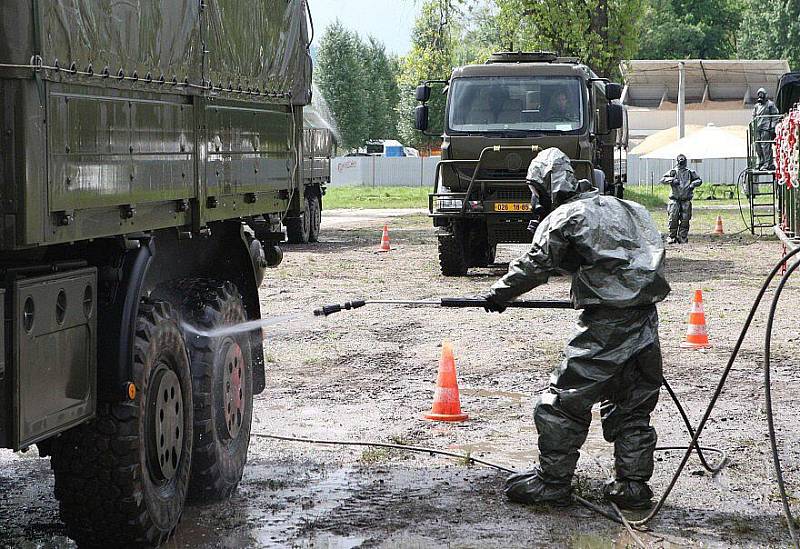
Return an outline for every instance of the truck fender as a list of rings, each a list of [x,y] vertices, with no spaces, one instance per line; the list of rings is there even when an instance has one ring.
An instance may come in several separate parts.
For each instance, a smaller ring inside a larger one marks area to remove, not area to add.
[[[131,378],[131,369],[133,361],[133,339],[137,314],[147,271],[156,253],[155,240],[148,236],[128,242],[138,242],[139,246],[134,249],[127,249],[121,255],[116,267],[110,267],[102,271],[99,283],[109,289],[105,299],[98,302],[98,396],[100,400],[113,401],[127,398],[127,383]]]

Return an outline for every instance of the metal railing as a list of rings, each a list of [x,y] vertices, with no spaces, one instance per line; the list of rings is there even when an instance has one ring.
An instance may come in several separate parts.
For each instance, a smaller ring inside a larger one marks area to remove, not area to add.
[[[429,196],[429,213],[434,214],[434,201],[439,198],[463,200],[459,216],[467,215],[466,211],[476,183],[484,184],[488,182],[494,185],[501,184],[526,185],[525,179],[479,178],[480,171],[488,154],[514,150],[531,152],[534,159],[541,149],[538,145],[530,146],[499,146],[487,147],[482,150],[478,159],[452,159],[440,161],[436,167],[433,191]],[[441,174],[441,170],[445,167],[451,167],[455,170],[457,165],[466,166],[474,166],[466,192],[462,193],[455,192],[437,193]],[[570,159],[574,167],[587,165],[593,187],[598,185],[595,178],[594,166],[590,160]]]
[[[762,115],[754,117],[749,124],[747,133],[748,149],[748,170],[757,170],[757,161],[758,157],[757,148],[759,144],[773,143],[774,139],[774,131],[775,123],[781,119],[783,115]],[[758,135],[759,131],[758,126],[766,119],[770,120],[770,125],[773,136],[767,140],[762,140],[758,139]]]

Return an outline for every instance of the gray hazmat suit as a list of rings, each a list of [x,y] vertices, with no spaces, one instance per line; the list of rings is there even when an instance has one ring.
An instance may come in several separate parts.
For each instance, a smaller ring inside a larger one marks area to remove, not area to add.
[[[763,88],[759,90],[759,99],[756,103],[753,110],[753,119],[755,122],[756,146],[756,150],[759,162],[758,169],[771,170],[775,169],[773,158],[772,143],[775,136],[775,128],[778,122],[777,116],[779,112],[773,101],[766,98],[766,93]]]
[[[671,291],[662,271],[665,253],[660,233],[645,208],[636,203],[601,195],[584,180],[576,180],[568,158],[558,149],[548,149],[540,153],[531,163],[527,178],[539,195],[548,194],[555,209],[537,227],[530,250],[510,264],[508,273],[493,285],[486,297],[489,302],[500,306],[547,282],[551,275],[559,273],[572,275],[571,299],[576,309],[582,309],[576,332],[566,346],[564,360],[552,375],[549,389],[541,395],[534,413],[540,456],[537,469],[508,478],[505,492],[511,500],[526,503],[565,503],[569,501],[570,484],[582,445],[586,439],[595,403],[601,402],[601,419],[605,440],[614,443],[616,480],[606,488],[606,496],[623,506],[632,507],[653,497],[646,483],[652,475],[656,433],[649,420],[657,402],[662,381],[662,362],[658,333],[657,304]]]
[[[660,183],[671,185],[670,202],[668,206],[669,232],[669,242],[687,243],[692,213],[692,202],[694,189],[702,185],[702,180],[697,173],[684,166],[678,166],[663,175]]]

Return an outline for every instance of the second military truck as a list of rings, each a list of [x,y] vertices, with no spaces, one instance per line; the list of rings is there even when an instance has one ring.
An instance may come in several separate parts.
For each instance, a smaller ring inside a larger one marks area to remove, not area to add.
[[[432,84],[444,84],[446,93],[442,153],[429,199],[430,214],[437,229],[439,262],[443,275],[464,276],[470,267],[481,267],[494,262],[498,243],[530,243],[532,236],[527,226],[533,217],[530,207],[531,193],[525,181],[528,165],[539,150],[556,146],[571,158],[577,176],[589,179],[603,192],[621,196],[624,177],[615,164],[615,150],[624,120],[624,109],[616,100],[621,97],[621,86],[601,78],[575,58],[564,58],[548,52],[506,52],[492,55],[486,63],[455,68],[448,82],[428,82],[417,88],[416,99],[422,103],[416,110],[416,128],[427,133]]]

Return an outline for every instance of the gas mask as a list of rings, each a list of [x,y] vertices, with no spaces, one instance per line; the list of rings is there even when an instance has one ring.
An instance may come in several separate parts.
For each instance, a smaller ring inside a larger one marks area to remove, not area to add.
[[[766,100],[766,91],[762,88],[758,90],[757,95],[757,102],[763,104]]]
[[[546,192],[542,186],[532,184],[529,180],[528,185],[531,191],[531,211],[534,217],[529,223],[527,228],[529,232],[534,233],[541,222],[552,210],[552,204],[549,193]]]
[[[682,168],[686,168],[687,164],[687,158],[683,155],[682,154],[677,156],[677,163],[678,167]]]

